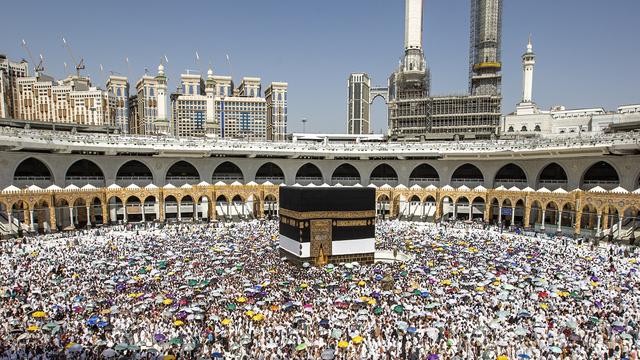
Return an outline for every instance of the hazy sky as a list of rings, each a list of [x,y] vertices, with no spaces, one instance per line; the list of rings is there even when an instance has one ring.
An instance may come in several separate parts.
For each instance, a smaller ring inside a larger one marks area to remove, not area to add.
[[[63,35],[71,45],[76,58],[84,57],[88,73],[101,87],[111,70],[137,80],[147,67],[153,74],[163,54],[168,57],[167,72],[172,90],[176,87],[179,75],[189,69],[205,71],[211,61],[217,74],[233,75],[237,83],[242,76],[261,76],[264,89],[271,80],[289,82],[289,131],[301,131],[301,118],[308,118],[307,130],[318,132],[346,132],[346,82],[350,72],[368,72],[376,85],[385,85],[403,52],[404,0],[330,0],[142,1],[6,1],[0,8],[0,51],[17,60],[28,56],[19,44],[24,37],[36,57],[42,52],[46,58],[46,72],[58,78],[65,77],[64,62],[71,63],[70,57],[61,44]],[[534,100],[544,109],[560,103],[570,108],[596,106],[614,109],[620,104],[640,103],[640,0],[504,0],[503,31],[503,113],[511,112],[521,97],[521,57],[529,33],[533,34],[537,62],[534,81]],[[466,93],[468,73],[469,0],[425,0],[425,52],[432,75],[432,94]],[[386,105],[378,100],[373,107],[374,130],[386,130]],[[195,62],[195,51],[200,54],[201,64]],[[227,63],[225,54],[230,54],[231,66]],[[124,64],[127,56],[130,61],[130,69]]]

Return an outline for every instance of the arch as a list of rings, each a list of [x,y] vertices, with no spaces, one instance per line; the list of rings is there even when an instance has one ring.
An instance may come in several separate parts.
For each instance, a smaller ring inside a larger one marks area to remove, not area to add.
[[[174,195],[169,195],[165,197],[164,201],[164,205],[165,219],[168,220],[174,220],[178,219],[179,205],[179,203],[177,199]]]
[[[107,199],[108,216],[107,223],[116,222],[124,219],[124,204],[121,198],[117,196],[112,196]]]
[[[257,171],[255,177],[255,182],[264,182],[268,181],[274,184],[280,184],[285,181],[285,177],[283,172],[281,168],[277,165],[272,162],[268,162],[261,165]]]
[[[143,203],[143,221],[153,221],[159,218],[159,214],[158,199],[153,195],[149,195],[144,198]]]
[[[142,162],[137,160],[130,160],[121,165],[118,170],[116,176],[116,180],[119,186],[126,186],[132,183],[136,183],[137,185],[142,186],[147,185],[153,181],[153,176],[152,172],[148,166]]]
[[[186,218],[188,219],[192,219],[196,217],[196,212],[197,210],[196,203],[191,195],[183,195],[178,204],[179,208],[179,219],[182,220]]]
[[[34,216],[34,226],[31,228],[39,233],[45,233],[50,231],[50,216],[49,201],[42,199],[33,204]]]
[[[244,203],[244,199],[238,194],[237,194],[232,198],[232,202],[235,203]]]
[[[337,167],[334,171],[332,175],[332,186],[339,183],[343,185],[354,185],[361,182],[361,176],[358,170],[352,165],[348,163],[344,163]]]
[[[574,228],[575,226],[575,220],[576,214],[575,207],[572,203],[568,202],[563,205],[561,217],[561,226],[564,227],[569,227]]]
[[[495,176],[493,187],[496,188],[502,186],[509,188],[515,186],[521,188],[527,184],[528,180],[526,174],[520,166],[510,163],[505,165],[499,169]]]
[[[264,215],[268,218],[270,219],[278,215],[278,203],[276,198],[275,195],[269,194],[265,196],[264,201]]]
[[[451,178],[451,182],[452,186],[458,186],[465,185],[469,187],[480,185],[484,182],[484,176],[478,167],[469,163],[467,163],[458,167],[453,173]]]
[[[223,196],[222,194],[217,196],[216,201],[218,203],[226,203],[228,202],[228,198],[224,195]]]
[[[34,157],[29,157],[18,164],[13,173],[13,182],[19,187],[34,185],[42,187],[46,187],[53,184],[54,180],[51,169],[45,162]]]
[[[103,170],[94,162],[86,159],[82,159],[73,163],[67,170],[65,174],[65,180],[68,185],[73,184],[82,186],[83,185],[89,184],[100,187],[105,187],[105,179]]]
[[[410,202],[415,203],[420,203],[421,201],[421,200],[418,195],[413,195],[409,200]]]
[[[410,186],[417,185],[425,186],[426,185],[435,184],[435,185],[439,184],[440,178],[439,174],[436,169],[432,166],[425,163],[421,164],[414,168],[409,177]]]
[[[321,185],[323,181],[323,176],[321,170],[315,165],[311,163],[306,163],[299,168],[296,174],[295,182],[303,185],[307,185],[312,183],[316,185]]]
[[[480,196],[476,196],[476,197],[472,199],[470,206],[472,207],[470,211],[470,220],[484,220],[484,215],[486,207],[486,205],[484,197]]]
[[[232,182],[237,181],[243,183],[245,181],[243,173],[239,166],[234,163],[229,161],[225,161],[216,167],[212,175],[212,182],[214,183],[218,181],[225,181]]]
[[[171,183],[175,185],[183,185],[189,183],[195,183],[199,181],[200,177],[199,173],[195,166],[188,162],[183,160],[180,160],[172,165],[167,171],[165,178],[165,183]]]
[[[370,175],[370,182],[378,186],[388,184],[392,186],[396,186],[398,182],[398,176],[396,170],[391,166],[385,163],[375,166]]]
[[[620,185],[620,179],[617,171],[609,162],[603,161],[598,161],[589,167],[583,174],[581,178],[581,188],[584,190],[588,190],[596,186],[599,186],[608,190],[610,190]]]
[[[390,205],[391,200],[387,194],[380,194],[376,200],[376,215],[384,219],[389,217],[391,208],[391,203]]]
[[[545,187],[550,190],[554,190],[558,188],[565,187],[567,186],[568,180],[567,174],[564,168],[560,164],[553,162],[543,168],[538,175],[537,180],[537,187],[540,188]]]
[[[126,222],[138,222],[143,221],[142,212],[142,208],[143,204],[139,197],[133,195],[126,198],[125,202],[126,212]]]

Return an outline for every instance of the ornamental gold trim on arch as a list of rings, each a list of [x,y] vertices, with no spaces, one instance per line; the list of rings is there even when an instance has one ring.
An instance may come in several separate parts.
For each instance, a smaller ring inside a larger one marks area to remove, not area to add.
[[[280,209],[278,213],[289,218],[300,219],[324,219],[322,218],[331,219],[335,218],[344,219],[349,219],[372,218],[376,216],[376,210],[352,211],[320,211],[300,212],[292,210],[286,209]]]

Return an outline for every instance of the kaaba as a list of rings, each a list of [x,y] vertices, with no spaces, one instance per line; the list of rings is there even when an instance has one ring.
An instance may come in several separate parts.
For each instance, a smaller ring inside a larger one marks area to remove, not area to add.
[[[318,265],[347,262],[373,263],[375,252],[375,189],[369,188],[343,187],[288,187],[280,187],[279,202],[280,206],[279,241],[280,254],[293,263],[299,265],[305,262]]]

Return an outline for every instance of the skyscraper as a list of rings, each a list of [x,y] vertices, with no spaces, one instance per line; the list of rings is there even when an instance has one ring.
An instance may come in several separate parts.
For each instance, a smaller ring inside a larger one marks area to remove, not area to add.
[[[371,87],[369,75],[365,73],[354,73],[349,76],[348,85],[348,134],[368,134],[370,131],[370,89]]]

